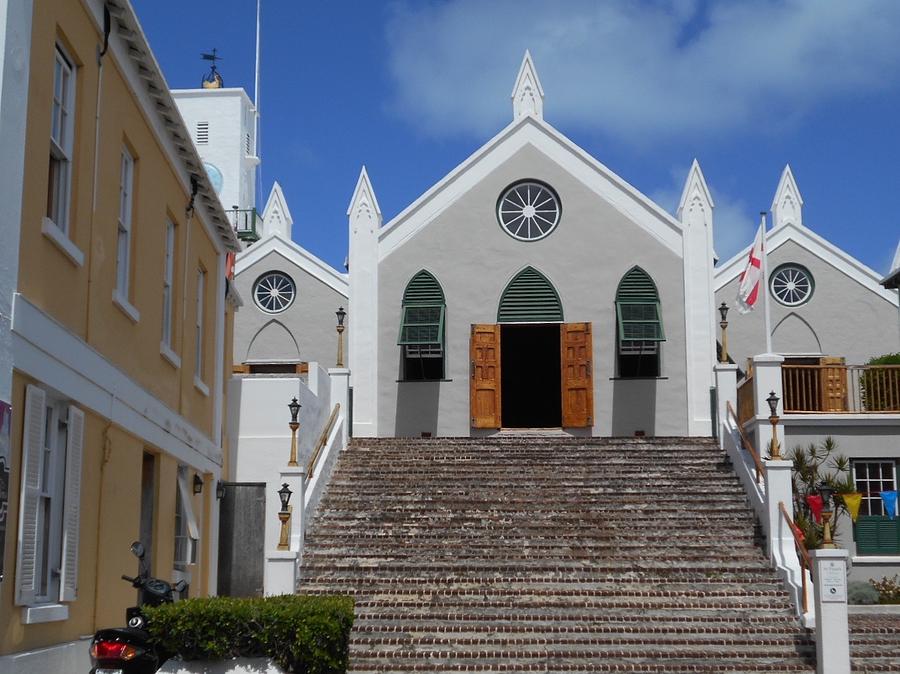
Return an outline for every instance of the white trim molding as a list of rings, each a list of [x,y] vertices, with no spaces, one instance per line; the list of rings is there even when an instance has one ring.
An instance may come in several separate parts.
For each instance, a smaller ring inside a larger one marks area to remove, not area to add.
[[[42,234],[56,246],[66,257],[71,262],[77,267],[83,266],[84,262],[84,254],[72,241],[64,231],[49,218],[45,216],[42,219],[41,228]]]
[[[112,296],[112,300],[115,306],[119,309],[135,324],[139,322],[140,318],[140,313],[137,308],[132,305],[120,292],[118,289],[114,289]]]
[[[278,233],[274,232],[268,235],[248,249],[237,255],[235,265],[235,277],[271,253],[278,254],[287,261],[301,269],[345,297],[349,296],[349,281],[348,274],[340,273],[325,262],[294,242],[287,240]]]
[[[64,604],[53,603],[51,604],[39,604],[22,607],[22,620],[23,624],[34,624],[63,621],[68,620],[69,616],[69,607]]]
[[[40,381],[52,383],[53,388],[82,407],[90,410],[120,426],[143,441],[170,454],[181,462],[203,472],[220,473],[223,460],[222,447],[211,441],[210,437],[150,393],[102,355],[17,293],[14,297],[13,348],[16,369]]]

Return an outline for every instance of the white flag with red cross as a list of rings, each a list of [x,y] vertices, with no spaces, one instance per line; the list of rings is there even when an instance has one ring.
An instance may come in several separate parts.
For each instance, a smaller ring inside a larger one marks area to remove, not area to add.
[[[761,225],[750,251],[746,266],[740,277],[737,298],[737,306],[740,313],[745,314],[753,310],[758,302],[763,274],[764,236],[764,225]]]

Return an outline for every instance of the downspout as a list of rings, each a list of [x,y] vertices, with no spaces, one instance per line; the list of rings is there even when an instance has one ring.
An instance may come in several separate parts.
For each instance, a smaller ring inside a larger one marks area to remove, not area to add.
[[[97,63],[98,67],[96,100],[95,107],[95,135],[92,180],[92,197],[89,230],[89,246],[92,245],[97,204],[98,192],[99,151],[100,143],[101,115],[102,80],[103,76],[103,58],[109,50],[109,38],[111,30],[111,17],[108,7],[104,2],[103,11],[103,46],[97,48]],[[94,259],[90,250],[87,251],[88,267],[85,332],[85,342],[90,344],[91,314],[91,295],[93,263]]]
[[[102,437],[103,449],[100,467],[98,504],[98,515],[96,523],[96,535],[98,558],[102,544],[102,521],[105,469],[111,458],[112,446],[109,434],[113,425],[111,421],[108,421],[103,431]],[[100,580],[100,566],[98,563],[95,567],[95,577],[94,598],[92,622],[93,631],[98,630],[98,608],[100,601],[101,584]]]

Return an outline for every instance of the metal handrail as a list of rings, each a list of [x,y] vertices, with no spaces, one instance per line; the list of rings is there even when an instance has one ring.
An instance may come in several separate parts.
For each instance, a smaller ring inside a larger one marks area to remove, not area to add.
[[[340,403],[336,403],[330,416],[324,427],[315,447],[312,455],[308,464],[306,479],[312,479],[319,456],[327,441],[336,420],[340,407]]]
[[[812,563],[805,545],[804,541],[801,537],[795,524],[786,509],[784,502],[780,500],[779,508],[784,518],[788,525],[794,539],[796,549],[801,566],[801,580],[802,598],[803,614],[807,613],[808,609],[808,594],[806,576],[808,570],[812,579]]]
[[[760,482],[761,476],[765,474],[765,467],[762,463],[759,455],[755,448],[745,433],[738,419],[731,401],[727,401],[727,412],[734,421],[742,442],[743,447],[750,453],[755,465],[756,473],[755,478],[758,485]]]

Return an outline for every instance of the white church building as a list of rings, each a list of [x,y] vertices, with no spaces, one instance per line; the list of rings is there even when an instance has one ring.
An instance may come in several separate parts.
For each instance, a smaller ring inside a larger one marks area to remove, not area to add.
[[[201,155],[222,177],[222,197],[247,245],[235,263],[235,284],[245,301],[234,328],[235,377],[276,380],[289,376],[315,380],[336,363],[335,311],[347,310],[343,353],[350,375],[351,401],[342,416],[348,434],[357,437],[483,436],[540,429],[577,436],[711,436],[722,426],[716,403],[714,369],[722,352],[719,305],[733,307],[747,250],[716,264],[713,242],[715,204],[698,161],[692,163],[676,213],[668,212],[562,134],[544,118],[544,93],[532,58],[526,53],[512,90],[511,122],[389,221],[384,223],[374,185],[391,177],[360,174],[348,206],[348,250],[346,270],[336,270],[292,240],[293,219],[278,182],[259,216],[250,186],[255,180],[254,119],[242,90],[174,92],[188,127],[196,130]],[[897,269],[884,278],[814,232],[814,223],[804,223],[802,195],[790,167],[784,167],[771,204],[772,227],[766,233],[774,358],[783,364],[783,401],[779,405],[786,448],[835,437],[865,498],[864,516],[887,519],[875,492],[896,487],[900,440],[900,370],[885,369],[889,397],[880,410],[860,398],[860,376],[868,359],[900,351]],[[746,315],[728,313],[727,355],[749,387],[754,372],[747,361],[767,350],[761,309]],[[868,554],[874,576],[900,562],[900,527],[882,523],[885,547],[863,548],[854,558],[864,570]],[[856,544],[846,527],[844,545],[854,551]],[[743,411],[741,423],[761,423],[758,409],[752,421]]]

